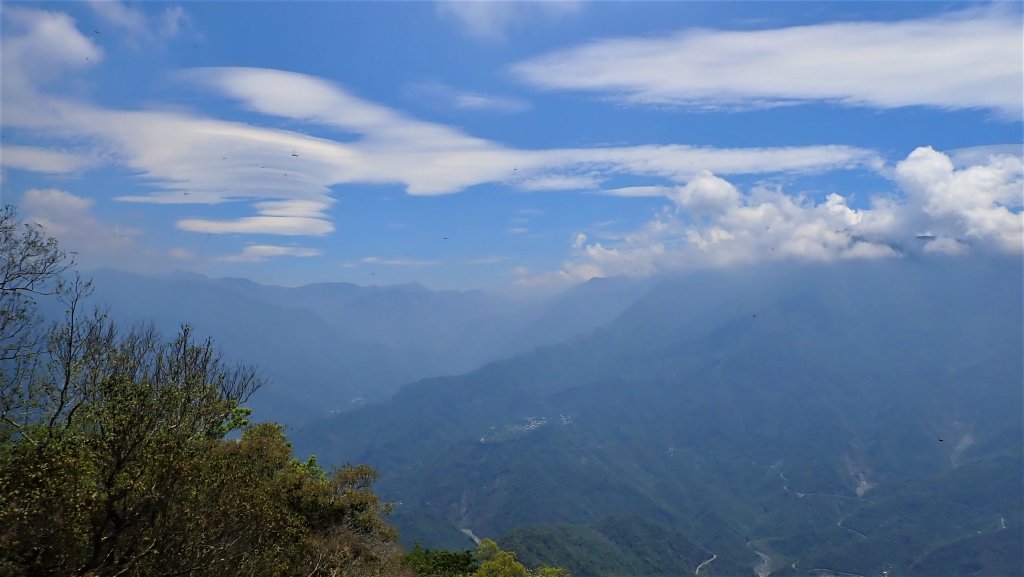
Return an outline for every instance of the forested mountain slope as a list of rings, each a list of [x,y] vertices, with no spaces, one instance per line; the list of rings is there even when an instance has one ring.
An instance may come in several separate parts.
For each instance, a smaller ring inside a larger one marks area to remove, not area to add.
[[[516,299],[475,291],[434,291],[415,284],[376,287],[341,283],[324,283],[295,287],[268,286],[241,279],[213,279],[194,274],[147,276],[102,269],[88,274],[96,291],[89,303],[108,308],[115,318],[125,324],[152,322],[165,333],[174,333],[182,323],[191,323],[197,334],[214,336],[227,357],[257,366],[270,382],[251,402],[261,419],[283,421],[295,427],[332,413],[348,411],[368,401],[385,399],[403,384],[426,377],[463,373],[490,361],[561,340],[605,323],[632,303],[649,285],[628,279],[595,279],[555,297],[539,299]],[[59,315],[59,306],[50,315]]]
[[[696,274],[665,281],[606,326],[569,341],[486,366],[465,376],[425,380],[405,387],[392,400],[328,420],[300,434],[300,444],[330,462],[370,462],[385,471],[380,490],[400,504],[398,520],[408,539],[450,539],[457,527],[485,536],[503,536],[525,554],[550,554],[552,539],[577,544],[551,560],[585,574],[628,574],[642,559],[600,562],[632,548],[616,546],[608,527],[648,536],[647,570],[661,574],[695,571],[700,551],[716,557],[700,574],[797,573],[817,568],[864,574],[890,569],[901,574],[925,574],[942,558],[964,559],[951,574],[1012,574],[1021,564],[1020,548],[1005,548],[1005,532],[1019,531],[1022,515],[1021,268],[1013,261],[914,261],[793,267]],[[690,543],[684,554],[668,546],[678,533]]]

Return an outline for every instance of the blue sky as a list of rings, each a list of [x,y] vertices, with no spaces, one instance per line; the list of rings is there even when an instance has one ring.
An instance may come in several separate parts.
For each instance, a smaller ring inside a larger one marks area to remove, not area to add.
[[[2,196],[80,255],[83,268],[106,266],[145,272],[191,271],[289,285],[328,281],[380,284],[415,281],[437,288],[560,288],[591,277],[792,260],[831,261],[871,258],[945,258],[1022,252],[1022,38],[1021,3],[521,2],[347,2],[3,3]]]

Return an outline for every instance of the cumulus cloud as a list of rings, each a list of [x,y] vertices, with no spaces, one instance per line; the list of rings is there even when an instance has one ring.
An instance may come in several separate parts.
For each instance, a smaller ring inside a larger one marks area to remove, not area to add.
[[[668,196],[682,208],[692,213],[699,214],[707,213],[714,214],[722,214],[739,205],[740,195],[737,189],[729,182],[716,176],[707,170],[702,170],[684,186],[677,188]]]
[[[743,31],[691,29],[659,38],[642,37],[603,39],[522,62],[512,67],[515,74],[531,84],[549,89],[595,91],[629,103],[699,107],[760,107],[806,101],[829,101],[846,105],[885,108],[919,105],[947,108],[985,108],[1019,120],[1022,108],[1022,32],[1018,7],[997,6],[920,19],[889,22],[836,22],[794,27]]]
[[[248,245],[238,254],[221,257],[221,260],[232,262],[262,262],[272,258],[277,258],[286,256],[297,257],[313,257],[322,254],[320,250],[311,248],[291,246],[265,245]]]
[[[641,187],[640,191],[627,191],[626,196],[665,196],[674,202],[639,229],[613,240],[612,244],[591,241],[585,233],[575,235],[571,244],[573,255],[558,272],[525,279],[520,284],[558,284],[617,274],[648,275],[659,271],[780,260],[827,261],[872,258],[897,258],[919,252],[958,255],[972,252],[1014,254],[1024,253],[1024,217],[1023,213],[1024,167],[1020,155],[994,154],[977,164],[957,169],[950,157],[929,147],[918,148],[896,166],[893,174],[901,194],[873,198],[867,208],[852,208],[844,196],[833,192],[820,201],[787,194],[779,189],[759,187],[742,194],[730,182],[705,171],[681,187]]]
[[[437,4],[437,15],[455,22],[469,35],[479,39],[493,41],[502,41],[512,27],[547,20],[557,20],[578,13],[583,7],[583,3],[575,0],[516,2],[482,0],[480,1],[442,1]]]
[[[939,238],[935,240],[951,239],[972,244],[992,245],[1000,250],[1019,252],[1024,244],[1022,233],[1020,210],[1024,185],[1022,160],[1019,156],[1001,155],[992,157],[987,164],[956,169],[950,157],[927,147],[918,149],[896,166],[895,173],[897,181],[908,196],[908,202],[920,209],[919,219],[927,219],[927,228]],[[950,246],[945,240],[943,246]]]

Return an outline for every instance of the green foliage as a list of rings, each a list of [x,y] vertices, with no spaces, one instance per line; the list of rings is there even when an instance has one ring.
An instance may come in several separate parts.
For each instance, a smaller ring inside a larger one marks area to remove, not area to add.
[[[514,552],[502,550],[494,540],[484,539],[479,543],[475,553],[470,551],[456,552],[424,549],[418,542],[406,556],[406,565],[419,577],[570,577],[570,573],[562,568],[542,566],[535,570],[530,570],[516,559]]]
[[[641,517],[621,515],[604,518],[589,525],[572,525],[546,526],[516,529],[501,539],[503,545],[515,550],[525,563],[549,562],[562,566],[576,574],[589,575],[677,575],[690,573],[711,554],[690,542],[684,535],[670,527]]]
[[[476,556],[480,563],[479,567],[470,577],[569,577],[569,573],[563,569],[547,567],[542,567],[535,571],[531,571],[516,559],[515,553],[502,550],[493,540],[483,539],[478,546]]]
[[[453,577],[469,575],[475,572],[480,566],[474,553],[468,550],[459,552],[427,549],[416,543],[411,551],[406,554],[405,561],[407,566],[419,577]]]
[[[180,575],[371,576],[404,574],[395,530],[382,519],[390,508],[371,491],[377,472],[363,464],[325,472],[314,459],[296,460],[280,425],[247,423],[250,411],[241,405],[262,382],[251,370],[227,366],[209,340],[197,343],[187,325],[174,340],[164,342],[153,329],[142,328],[121,332],[98,313],[83,319],[78,306],[88,287],[79,281],[62,293],[67,309],[66,322],[45,332],[34,325],[9,335],[13,343],[0,343],[8,354],[0,365],[0,576],[49,575],[150,577]],[[42,259],[28,280],[0,285],[0,304],[14,302],[20,315],[3,318],[33,324],[34,300],[44,286],[59,286],[59,250],[30,226],[19,242],[0,236],[0,251],[9,271],[27,259]],[[9,222],[13,211],[0,212],[0,233],[22,230]],[[43,334],[42,347],[25,347],[24,334]],[[240,438],[231,439],[229,433],[240,430]]]
[[[36,309],[36,297],[62,294],[68,288],[61,274],[73,266],[73,259],[59,249],[56,239],[47,236],[39,225],[22,223],[18,218],[14,207],[8,205],[0,208],[0,360],[7,361],[36,353],[41,337]]]

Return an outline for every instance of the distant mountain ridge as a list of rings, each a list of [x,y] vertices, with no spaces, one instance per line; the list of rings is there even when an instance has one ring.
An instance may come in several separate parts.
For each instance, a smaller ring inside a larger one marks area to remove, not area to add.
[[[463,373],[493,360],[558,341],[601,324],[632,302],[629,294],[645,291],[646,283],[624,279],[605,279],[585,284],[551,299],[518,300],[478,291],[433,291],[415,283],[389,286],[360,286],[348,283],[321,283],[296,287],[269,286],[238,278],[214,279],[192,273],[147,276],[105,269],[90,273],[96,291],[90,303],[106,308],[122,323],[152,322],[165,333],[173,333],[182,323],[191,323],[199,335],[211,335],[228,358],[256,365],[272,383],[252,400],[258,418],[283,421],[295,426],[367,402],[385,399],[402,385],[422,378]]]
[[[1005,575],[1019,569],[1022,552],[998,548],[1024,517],[1022,466],[1022,280],[1019,262],[954,260],[852,263],[707,272],[663,280],[608,323],[563,342],[489,364],[465,375],[424,380],[404,387],[391,400],[309,426],[296,441],[328,462],[368,462],[382,469],[381,492],[400,503],[398,517],[407,539],[452,543],[455,529],[465,528],[515,545],[525,558],[565,565],[583,575],[622,575],[642,566],[675,574],[681,561],[689,572],[705,560],[675,552],[668,541],[647,544],[648,558],[619,558],[599,529],[604,518],[644,520],[626,534],[650,534],[642,525],[665,526],[717,559],[701,568],[701,575],[795,575],[816,568],[866,575],[880,573],[923,575],[955,549],[976,565],[950,568],[949,574]],[[565,557],[552,556],[551,540],[567,544]]]

